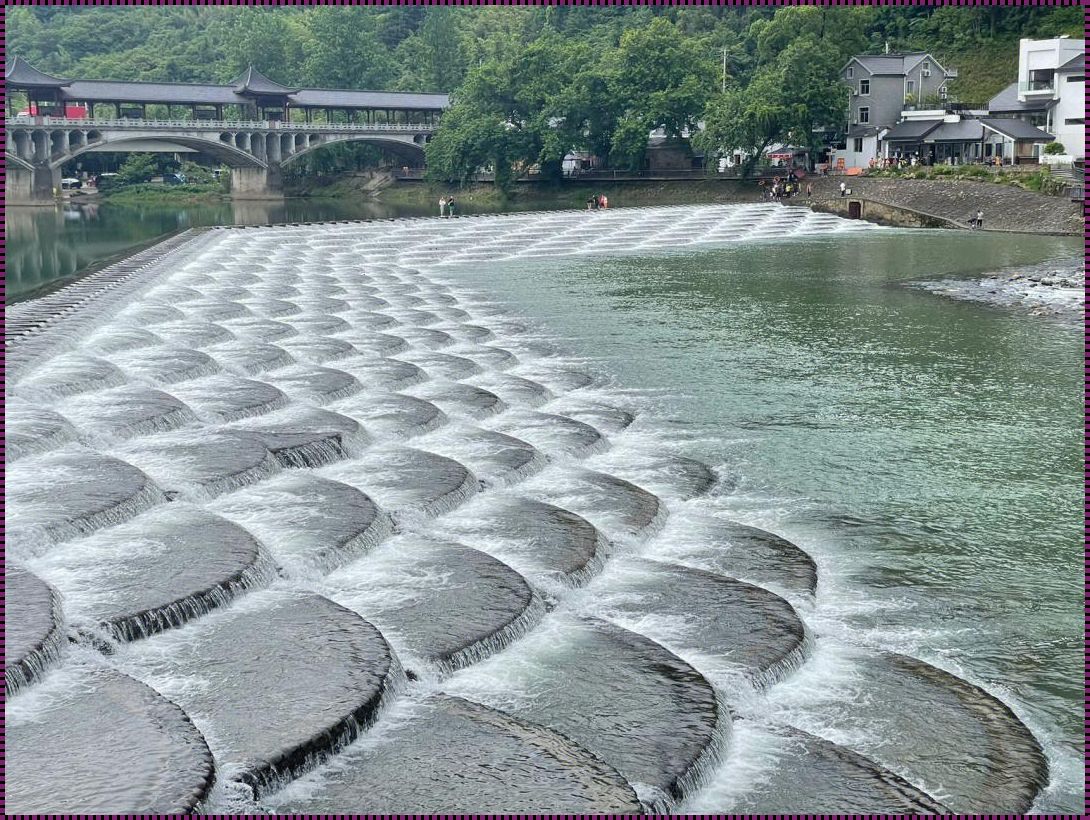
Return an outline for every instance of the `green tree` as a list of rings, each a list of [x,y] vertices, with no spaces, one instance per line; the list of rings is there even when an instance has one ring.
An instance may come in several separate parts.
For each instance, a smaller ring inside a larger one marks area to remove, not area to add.
[[[732,88],[711,102],[705,113],[705,130],[694,139],[696,144],[712,154],[726,154],[742,148],[750,156],[750,169],[767,147],[778,142],[817,148],[818,142],[814,132],[815,127],[840,121],[845,111],[846,97],[839,83],[839,59],[811,34],[788,44],[771,64],[764,66],[746,86]]]
[[[710,52],[697,41],[685,39],[674,24],[664,18],[657,18],[646,27],[627,31],[623,34],[610,73],[611,87],[620,111],[611,146],[610,159],[633,166],[641,160],[650,131],[661,126],[669,137],[680,138],[688,131],[693,131],[716,85],[716,67]]]
[[[148,181],[158,173],[158,167],[154,156],[150,154],[134,153],[129,155],[125,162],[118,168],[118,182],[125,185],[136,184]]]
[[[374,30],[374,18],[367,9],[336,7],[324,7],[311,10],[297,20],[298,37],[304,55],[301,66],[301,73],[294,77],[293,83],[319,87],[380,89],[388,86],[395,73],[392,55],[381,43]]]

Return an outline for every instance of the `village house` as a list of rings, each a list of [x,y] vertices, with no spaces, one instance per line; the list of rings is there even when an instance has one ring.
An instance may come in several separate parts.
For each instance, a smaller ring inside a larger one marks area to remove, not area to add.
[[[831,155],[834,166],[841,168],[865,167],[882,155],[880,143],[884,131],[900,122],[905,108],[932,101],[945,101],[948,96],[948,81],[958,75],[956,69],[945,67],[928,52],[914,52],[874,55],[856,55],[847,62],[841,72],[841,78],[849,90],[849,109],[845,147]]]

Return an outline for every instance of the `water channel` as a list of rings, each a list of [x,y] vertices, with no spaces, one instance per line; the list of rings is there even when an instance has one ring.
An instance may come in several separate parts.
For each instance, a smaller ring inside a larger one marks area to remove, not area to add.
[[[11,554],[27,569],[12,621],[29,612],[48,623],[49,599],[39,578],[60,590],[66,619],[116,648],[106,663],[86,646],[45,656],[54,671],[32,669],[7,708],[20,806],[47,806],[57,787],[43,771],[68,748],[86,782],[65,782],[75,809],[140,800],[132,784],[96,771],[98,729],[79,715],[144,698],[149,706],[124,716],[149,783],[157,754],[177,776],[162,806],[193,805],[210,766],[192,732],[204,734],[220,783],[204,805],[218,810],[343,811],[367,795],[374,810],[537,808],[759,812],[909,810],[1082,811],[1081,336],[1072,326],[906,287],[911,280],[966,277],[1081,253],[1078,239],[885,229],[765,204],[233,232],[221,235],[69,351],[51,358],[16,384]],[[104,206],[117,245],[165,233],[182,212],[157,212],[143,235]],[[170,749],[134,715],[179,733]],[[311,772],[299,749],[338,752]],[[51,221],[58,248],[81,234]],[[214,595],[182,595],[230,574]]]

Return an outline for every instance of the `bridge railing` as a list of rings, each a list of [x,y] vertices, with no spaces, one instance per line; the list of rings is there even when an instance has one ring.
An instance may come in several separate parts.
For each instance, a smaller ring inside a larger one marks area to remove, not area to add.
[[[301,123],[270,121],[159,120],[45,117],[19,116],[7,119],[8,127],[118,128],[149,129],[220,130],[260,130],[301,132],[408,132],[417,133],[434,131],[438,126],[426,124],[408,123],[383,123],[365,124],[333,123]]]

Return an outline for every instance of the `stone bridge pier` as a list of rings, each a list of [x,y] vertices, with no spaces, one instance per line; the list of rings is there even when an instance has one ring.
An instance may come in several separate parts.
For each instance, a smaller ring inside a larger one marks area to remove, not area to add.
[[[47,167],[26,167],[8,160],[6,164],[5,189],[5,202],[15,204],[53,204],[61,186],[61,173],[59,168],[55,169]]]
[[[274,199],[283,197],[283,184],[281,168],[277,165],[270,165],[264,168],[258,167],[235,167],[231,169],[231,197],[239,199]]]

